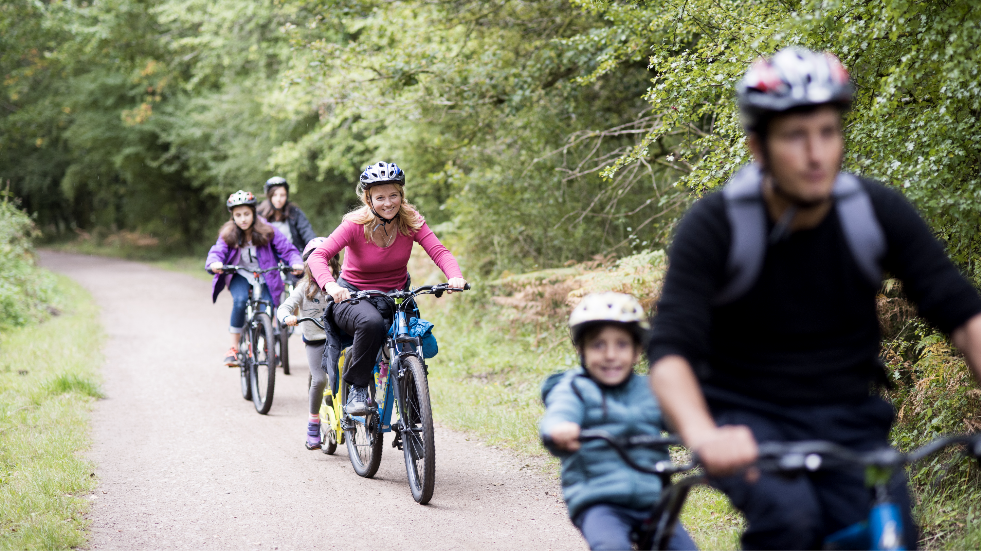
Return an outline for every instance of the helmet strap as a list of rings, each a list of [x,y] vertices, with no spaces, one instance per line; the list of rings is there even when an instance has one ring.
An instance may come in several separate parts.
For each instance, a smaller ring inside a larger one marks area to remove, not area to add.
[[[379,221],[379,225],[383,226],[387,226],[389,224],[394,222],[397,216],[390,218],[392,219],[387,219],[383,217],[371,206],[369,208],[373,214]]]
[[[806,201],[787,192],[775,177],[770,169],[770,161],[765,139],[762,144],[763,156],[761,167],[764,185],[768,185],[773,194],[789,204],[775,225],[768,238],[769,245],[773,245],[789,238],[793,221],[799,211],[819,207],[831,199],[830,197],[822,199]]]

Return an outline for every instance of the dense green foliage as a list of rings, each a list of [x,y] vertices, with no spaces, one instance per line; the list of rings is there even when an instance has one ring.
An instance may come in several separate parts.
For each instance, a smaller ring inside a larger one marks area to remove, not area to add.
[[[902,188],[951,246],[952,255],[973,272],[979,241],[981,131],[979,127],[979,7],[969,0],[934,2],[834,0],[676,0],[663,2],[470,0],[383,2],[379,0],[97,0],[92,2],[15,0],[0,5],[0,72],[4,74],[0,130],[0,170],[47,232],[122,228],[150,233],[174,248],[209,240],[223,215],[220,198],[237,188],[256,189],[272,173],[286,174],[320,234],[328,232],[355,200],[352,184],[365,164],[386,158],[400,163],[409,175],[410,199],[464,251],[469,266],[488,273],[550,267],[602,253],[622,255],[661,244],[690,196],[718,185],[748,158],[734,108],[732,86],[753,58],[793,43],[833,51],[850,67],[860,93],[848,121],[848,166]]]
[[[686,136],[665,160],[687,174],[680,181],[697,191],[718,186],[748,158],[734,102],[733,86],[754,58],[793,44],[832,52],[842,59],[858,87],[856,102],[846,122],[848,148],[845,167],[880,179],[903,190],[945,239],[954,258],[976,273],[981,244],[981,130],[981,51],[981,5],[971,0],[916,2],[901,0],[805,0],[801,2],[722,0],[693,0],[635,4],[582,0],[581,5],[604,17],[624,34],[606,42],[617,49],[602,62],[600,73],[650,54],[652,85],[645,96],[655,111],[667,114],[621,162],[650,157],[653,145],[684,127]]]
[[[0,202],[0,330],[28,324],[47,315],[47,310],[53,298],[54,280],[50,274],[37,268],[35,261],[31,240],[36,234],[33,221],[4,197]]]

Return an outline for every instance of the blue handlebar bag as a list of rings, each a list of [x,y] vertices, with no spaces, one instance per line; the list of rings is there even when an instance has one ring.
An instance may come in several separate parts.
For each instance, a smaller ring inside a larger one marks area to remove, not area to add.
[[[422,356],[427,359],[434,357],[438,352],[438,344],[436,338],[432,332],[434,325],[430,322],[421,318],[416,317],[408,318],[408,332],[410,336],[420,338],[422,346]],[[389,336],[393,336],[393,326],[389,330]]]

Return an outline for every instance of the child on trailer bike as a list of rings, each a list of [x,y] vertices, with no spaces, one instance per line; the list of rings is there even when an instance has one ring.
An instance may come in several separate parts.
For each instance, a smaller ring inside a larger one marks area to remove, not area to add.
[[[309,450],[321,449],[320,426],[320,407],[327,383],[333,383],[327,379],[327,374],[322,368],[322,359],[327,337],[324,330],[312,322],[305,320],[302,324],[302,337],[307,355],[311,379],[309,391],[309,416],[305,446]],[[304,262],[304,274],[290,295],[277,310],[277,317],[282,324],[295,327],[298,317],[321,319],[328,301],[326,296],[315,281],[307,261],[314,250],[326,242],[326,237],[316,237],[307,244],[302,255]],[[338,274],[337,265],[332,265],[331,270],[335,278]]]
[[[631,536],[649,516],[661,493],[661,479],[656,475],[639,472],[629,467],[612,448],[600,441],[578,442],[581,429],[599,429],[618,437],[643,434],[660,435],[664,425],[658,403],[648,389],[646,376],[636,374],[633,370],[646,343],[649,326],[642,305],[631,295],[609,292],[587,295],[572,312],[569,323],[573,343],[580,357],[581,367],[547,378],[542,391],[547,410],[540,422],[540,433],[552,452],[561,459],[563,493],[571,520],[580,531],[592,550],[620,550],[632,548]],[[629,452],[633,460],[644,465],[668,459],[666,452],[637,447]],[[698,548],[679,522],[669,545],[669,549],[692,550]]]
[[[353,337],[353,346],[345,362],[344,380],[351,385],[345,410],[348,415],[366,415],[373,406],[369,386],[373,384],[372,372],[377,355],[392,323],[393,313],[389,302],[378,298],[349,303],[340,303],[359,290],[389,291],[407,289],[409,284],[408,263],[413,243],[418,242],[447,277],[450,287],[462,290],[466,283],[457,261],[438,239],[415,208],[404,199],[405,173],[394,163],[380,162],[365,168],[356,190],[364,206],[347,214],[325,243],[314,251],[307,261],[318,285],[335,301],[327,306],[327,363],[336,365],[340,353],[341,331]],[[329,260],[346,247],[341,277],[335,279],[329,268]]]
[[[239,190],[229,196],[225,204],[232,217],[220,228],[217,242],[209,251],[206,263],[209,272],[214,274],[212,285],[212,301],[216,301],[219,294],[226,286],[234,299],[230,322],[231,345],[224,359],[225,366],[238,367],[238,342],[244,326],[248,295],[255,276],[249,269],[267,269],[276,267],[280,260],[292,266],[294,274],[302,274],[303,268],[300,253],[284,236],[256,215],[256,197],[250,192]],[[266,283],[262,298],[274,305],[278,303],[284,287],[279,272],[268,272],[262,275]],[[223,265],[238,265],[244,267],[233,273],[223,273]]]

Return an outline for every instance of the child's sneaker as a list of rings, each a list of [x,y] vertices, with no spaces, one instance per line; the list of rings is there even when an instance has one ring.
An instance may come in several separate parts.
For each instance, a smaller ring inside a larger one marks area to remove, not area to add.
[[[226,356],[224,359],[224,364],[229,367],[236,367],[241,366],[238,357],[238,351],[236,347],[232,347],[226,352]]]
[[[321,449],[320,422],[309,422],[308,425],[307,438],[305,444],[306,449],[310,450]]]

